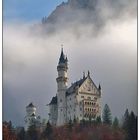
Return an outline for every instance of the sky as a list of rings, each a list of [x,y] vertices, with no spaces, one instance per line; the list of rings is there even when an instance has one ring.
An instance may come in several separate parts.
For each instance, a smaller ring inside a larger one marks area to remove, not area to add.
[[[83,71],[87,73],[88,69],[91,73],[91,77],[97,86],[100,83],[102,87],[102,108],[107,103],[110,107],[113,116],[117,116],[121,118],[126,109],[133,110],[137,115],[137,24],[135,4],[133,0],[123,0],[125,1],[118,0],[117,2],[110,0],[105,1],[109,3],[104,3],[104,0],[99,0],[99,2],[96,6],[95,14],[92,14],[91,18],[88,18],[89,11],[84,9],[78,9],[74,10],[68,7],[64,11],[58,9],[54,16],[56,20],[55,24],[49,24],[42,28],[39,23],[40,23],[43,16],[48,16],[55,8],[59,4],[63,1],[42,0],[40,1],[12,0],[14,1],[4,0],[4,5],[3,9],[4,13],[3,40],[3,116],[4,120],[11,120],[16,125],[24,125],[24,118],[26,114],[25,107],[32,101],[37,107],[37,114],[44,118],[48,118],[48,109],[46,105],[50,102],[51,98],[56,95],[57,87],[56,83],[57,69],[56,69],[61,50],[61,44],[64,44],[64,53],[68,56],[69,66],[68,74],[69,78],[69,85],[82,77]]]
[[[34,0],[19,0],[3,0],[3,16],[4,20],[9,21],[9,20],[12,21],[20,19],[20,20],[27,21],[39,21],[44,16],[48,16],[56,7],[58,5],[64,1],[64,2],[67,0]]]

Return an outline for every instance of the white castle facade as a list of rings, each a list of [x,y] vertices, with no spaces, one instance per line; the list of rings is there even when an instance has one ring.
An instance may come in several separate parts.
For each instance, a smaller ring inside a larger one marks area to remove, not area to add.
[[[49,104],[49,120],[51,124],[59,126],[63,125],[71,120],[77,119],[77,121],[84,120],[94,119],[99,116],[101,116],[101,102],[100,104],[101,96],[101,88],[100,83],[98,87],[97,87],[91,78],[89,70],[87,76],[83,75],[82,79],[79,80],[74,83],[69,87],[68,86],[68,74],[67,76],[68,68],[68,61],[63,52],[63,49],[62,49],[57,68],[58,73],[58,77],[56,78],[57,84],[57,94],[56,96],[52,98],[51,102]]]

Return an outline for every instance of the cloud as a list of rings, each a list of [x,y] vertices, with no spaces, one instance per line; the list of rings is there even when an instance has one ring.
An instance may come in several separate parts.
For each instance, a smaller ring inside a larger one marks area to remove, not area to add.
[[[61,44],[64,44],[64,52],[68,55],[69,65],[69,69],[68,73],[69,77],[69,85],[73,82],[81,78],[83,71],[91,70],[91,75],[96,84],[101,83],[103,92],[102,95],[102,107],[107,102],[111,108],[113,115],[121,116],[126,108],[133,110],[137,113],[137,54],[136,31],[137,33],[136,24],[136,19],[125,21],[119,23],[113,22],[108,23],[101,34],[95,37],[92,30],[92,25],[84,26],[80,24],[78,30],[74,27],[65,28],[62,30],[57,31],[52,34],[46,34],[34,26],[24,23],[6,24],[4,25],[3,44],[3,88],[4,86],[3,95],[3,103],[4,119],[13,121],[17,125],[24,125],[24,116],[26,115],[25,108],[28,103],[32,101],[38,108],[38,112],[43,118],[47,118],[48,109],[46,105],[50,102],[51,97],[56,95],[57,87],[56,82],[57,72],[56,68],[61,48]],[[74,31],[73,29],[77,30],[79,31]]]

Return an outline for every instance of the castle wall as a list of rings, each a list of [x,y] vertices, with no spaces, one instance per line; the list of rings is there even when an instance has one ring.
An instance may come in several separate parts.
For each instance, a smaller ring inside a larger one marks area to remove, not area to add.
[[[50,111],[49,116],[49,120],[52,125],[56,125],[57,124],[58,110],[57,104],[52,104],[50,105],[49,106],[49,113]]]

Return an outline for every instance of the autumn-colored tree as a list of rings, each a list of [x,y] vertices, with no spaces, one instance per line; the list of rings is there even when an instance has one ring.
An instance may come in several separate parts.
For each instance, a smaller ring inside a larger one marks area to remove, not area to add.
[[[17,138],[13,127],[12,126],[11,120],[10,122],[3,122],[3,140],[17,140]]]

